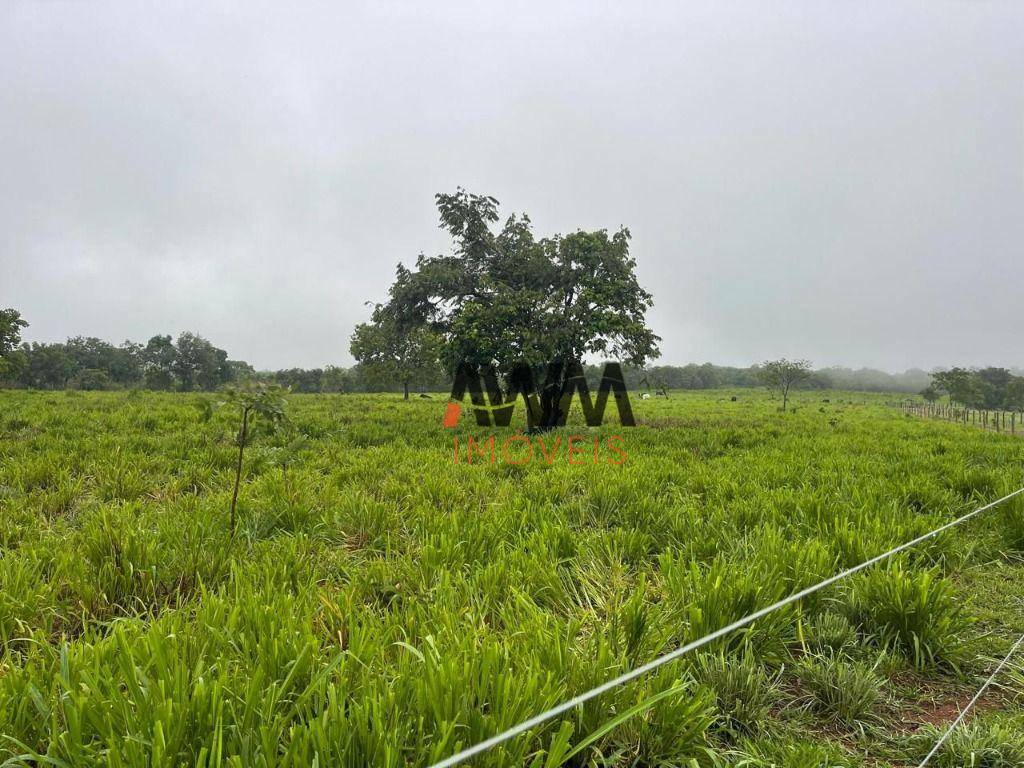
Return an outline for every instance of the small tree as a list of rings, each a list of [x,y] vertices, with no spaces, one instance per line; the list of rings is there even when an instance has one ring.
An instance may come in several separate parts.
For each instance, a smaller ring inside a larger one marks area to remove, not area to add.
[[[250,426],[254,419],[259,417],[272,433],[286,422],[284,391],[278,387],[260,382],[248,382],[243,385],[232,387],[226,390],[227,399],[226,403],[238,409],[240,424],[236,439],[238,450],[235,478],[230,510],[230,533],[233,538],[236,528],[236,508],[240,485],[245,448],[251,438]]]
[[[810,378],[812,374],[810,361],[800,360],[791,361],[784,358],[763,363],[760,373],[761,379],[770,390],[779,392],[783,399],[782,411],[786,411],[788,403],[789,392],[793,386]]]
[[[364,375],[384,383],[402,383],[405,399],[409,399],[411,382],[437,380],[440,370],[438,359],[439,353],[439,340],[427,327],[415,326],[402,330],[397,323],[383,316],[379,308],[374,314],[374,322],[357,325],[351,338],[350,349],[353,356],[363,367]]]

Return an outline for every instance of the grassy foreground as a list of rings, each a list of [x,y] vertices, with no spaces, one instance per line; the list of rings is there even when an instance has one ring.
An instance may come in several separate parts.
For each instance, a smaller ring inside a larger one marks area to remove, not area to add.
[[[296,434],[258,438],[248,451],[236,538],[229,539],[227,518],[235,457],[233,413],[197,408],[198,394],[0,392],[0,761],[10,765],[215,766],[423,766],[694,638],[1024,485],[1024,441],[959,425],[908,418],[875,395],[804,392],[785,415],[764,393],[741,390],[633,402],[638,428],[602,427],[568,427],[561,436],[585,435],[577,465],[564,452],[515,466],[499,460],[454,463],[451,430],[442,430],[443,396],[406,402],[392,396],[314,395],[288,398]],[[779,612],[704,652],[674,663],[476,761],[486,766],[635,765],[857,766],[914,764],[1024,626],[1024,503],[1015,500],[897,559]],[[1023,676],[1013,669],[935,765],[1024,765]],[[603,446],[620,434],[626,462]],[[457,435],[490,435],[463,420]],[[600,439],[597,465],[589,450]]]

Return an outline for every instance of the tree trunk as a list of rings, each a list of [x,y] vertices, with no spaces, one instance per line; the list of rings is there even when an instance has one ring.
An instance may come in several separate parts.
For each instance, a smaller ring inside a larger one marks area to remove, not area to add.
[[[404,383],[403,381],[404,393],[404,400],[408,400],[410,396],[410,391],[409,384],[406,380]]]
[[[557,427],[564,421],[568,414],[562,414],[562,401],[567,389],[567,382],[568,366],[560,363],[553,381],[545,381],[540,393],[540,413],[536,424],[534,424],[531,431],[548,431]]]
[[[540,397],[540,411],[539,418],[533,427],[534,431],[547,431],[554,428],[558,425],[560,417],[560,398],[561,390],[553,387],[545,387],[542,391]]]
[[[247,427],[249,408],[243,408],[243,420],[241,430],[239,434],[239,449],[236,467],[236,474],[230,511],[230,534],[233,539],[236,527],[236,508],[240,484],[240,477],[242,472],[244,448],[247,440]]]

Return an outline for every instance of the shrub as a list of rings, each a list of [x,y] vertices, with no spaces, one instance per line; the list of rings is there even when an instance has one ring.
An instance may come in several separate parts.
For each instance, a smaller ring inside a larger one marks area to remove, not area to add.
[[[769,676],[748,651],[739,656],[728,656],[724,654],[703,654],[697,658],[693,672],[695,680],[709,689],[713,694],[719,717],[716,727],[732,738],[753,734],[760,730],[767,720],[771,706],[775,700],[778,686],[778,676]]]
[[[1024,496],[1019,495],[1003,503],[1002,516],[1003,529],[1002,546],[1007,550],[1014,553],[1024,553]]]
[[[798,676],[807,693],[807,703],[813,709],[830,717],[848,727],[862,727],[873,719],[873,715],[883,681],[874,668],[863,664],[829,655],[810,656],[799,663]]]
[[[840,754],[838,749],[795,739],[788,739],[778,742],[754,742],[744,743],[734,756],[734,760],[728,764],[738,768],[844,768],[853,764]]]
[[[717,630],[779,599],[783,593],[777,578],[768,573],[746,569],[719,556],[709,565],[703,568],[696,562],[687,562],[666,552],[659,559],[669,604],[679,606],[688,623],[687,637],[692,640]],[[792,635],[795,609],[778,609],[750,625],[731,634],[720,642],[725,648],[734,650],[744,643],[767,656],[782,648]]]
[[[852,620],[884,647],[899,651],[918,668],[945,665],[955,666],[961,649],[960,636],[969,623],[961,606],[956,602],[950,582],[938,576],[935,570],[909,572],[898,565],[886,569],[871,570],[855,583],[850,598],[849,608]]]
[[[831,612],[826,612],[815,619],[810,625],[807,640],[807,647],[814,652],[841,652],[857,643],[857,636],[856,629],[845,616]]]

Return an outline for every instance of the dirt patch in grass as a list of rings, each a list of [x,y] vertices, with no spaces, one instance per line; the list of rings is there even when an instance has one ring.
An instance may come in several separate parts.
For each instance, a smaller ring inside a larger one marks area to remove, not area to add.
[[[942,727],[951,724],[969,703],[976,692],[976,688],[952,690],[933,689],[929,691],[918,700],[900,702],[891,717],[893,730],[903,734],[911,734],[926,726]],[[972,708],[967,720],[972,719],[982,712],[999,710],[1005,708],[1008,702],[998,690],[990,689]]]

